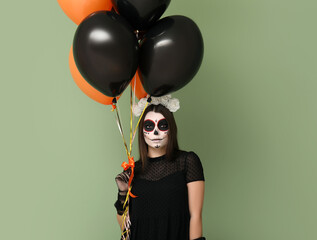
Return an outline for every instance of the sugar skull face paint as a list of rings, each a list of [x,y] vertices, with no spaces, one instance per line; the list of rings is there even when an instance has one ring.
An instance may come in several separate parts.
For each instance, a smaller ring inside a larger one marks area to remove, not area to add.
[[[158,148],[164,147],[167,145],[168,141],[168,136],[169,128],[167,120],[164,117],[161,113],[157,113],[153,111],[151,111],[146,114],[144,122],[143,133],[145,141],[149,147]]]

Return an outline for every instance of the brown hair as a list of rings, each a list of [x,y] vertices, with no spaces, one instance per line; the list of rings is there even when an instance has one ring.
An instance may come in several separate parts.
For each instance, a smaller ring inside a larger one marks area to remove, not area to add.
[[[144,119],[147,113],[151,111],[158,112],[156,113],[161,113],[166,119],[168,123],[169,128],[168,141],[166,151],[166,156],[167,160],[171,161],[174,157],[175,154],[179,149],[177,137],[177,128],[175,120],[172,112],[170,112],[167,108],[160,104],[156,105],[150,105],[146,108],[142,117],[139,124],[138,136],[139,148],[140,159],[142,163],[143,170],[147,159],[148,150],[148,146],[145,141],[144,138],[143,131],[144,123]]]

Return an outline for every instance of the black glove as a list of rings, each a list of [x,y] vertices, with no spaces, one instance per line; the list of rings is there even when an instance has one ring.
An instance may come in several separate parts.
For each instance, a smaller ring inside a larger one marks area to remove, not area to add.
[[[124,203],[126,199],[126,196],[128,192],[129,187],[128,184],[131,173],[132,172],[130,168],[128,170],[124,171],[116,176],[115,180],[117,184],[118,188],[118,195],[117,200],[114,205],[117,210],[118,215],[122,215],[124,212],[127,205],[123,208]]]

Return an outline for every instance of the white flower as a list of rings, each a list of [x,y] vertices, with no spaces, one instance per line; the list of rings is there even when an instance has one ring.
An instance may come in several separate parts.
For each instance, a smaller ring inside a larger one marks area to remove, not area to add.
[[[167,96],[162,96],[161,100],[161,104],[165,106],[168,106],[168,104],[171,98],[171,95],[165,95]]]
[[[133,114],[137,117],[139,117],[140,116],[142,111],[138,105],[139,104],[134,104],[132,108]]]
[[[180,107],[180,104],[178,99],[175,98],[170,100],[168,109],[172,112],[176,112]]]
[[[143,98],[141,99],[140,100],[138,103],[139,106],[144,108],[145,104],[146,106],[147,100],[146,98]]]
[[[158,98],[159,97],[151,97],[152,101],[151,99],[151,104],[156,105],[158,105],[160,102]]]
[[[147,100],[146,98],[142,98],[138,103],[139,104],[134,104],[132,108],[132,110],[133,114],[137,117],[140,116],[146,104]]]
[[[161,104],[167,108],[171,112],[176,112],[180,107],[179,100],[175,98],[173,98],[172,100],[171,95],[164,95],[166,96],[156,97],[151,97],[152,101],[148,105],[148,106],[152,104],[155,105]],[[138,117],[142,114],[143,110],[146,105],[148,96],[139,100],[138,104],[134,104],[132,109],[133,113],[136,117]]]

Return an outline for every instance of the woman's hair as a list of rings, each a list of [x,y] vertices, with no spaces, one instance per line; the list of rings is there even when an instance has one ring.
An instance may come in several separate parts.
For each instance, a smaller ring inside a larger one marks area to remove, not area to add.
[[[147,113],[151,111],[153,111],[157,113],[161,113],[166,119],[168,123],[169,131],[168,136],[168,140],[166,152],[166,156],[167,160],[172,160],[174,156],[174,155],[179,149],[177,138],[177,128],[175,120],[172,112],[170,112],[167,108],[160,104],[156,105],[150,105],[146,108],[142,117],[139,124],[138,138],[139,146],[140,159],[142,162],[143,169],[147,158],[148,150],[148,146],[145,141],[143,131],[144,123],[144,119]]]

